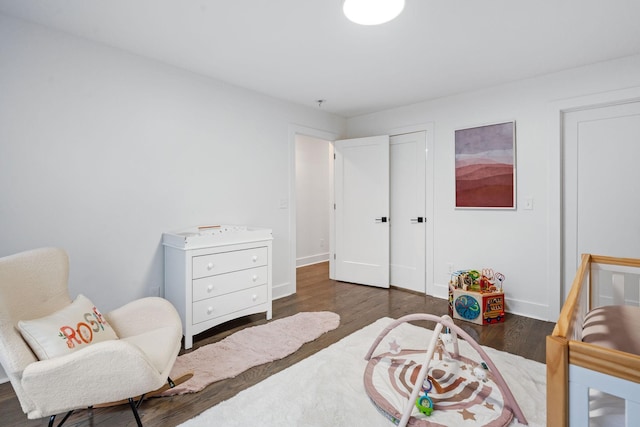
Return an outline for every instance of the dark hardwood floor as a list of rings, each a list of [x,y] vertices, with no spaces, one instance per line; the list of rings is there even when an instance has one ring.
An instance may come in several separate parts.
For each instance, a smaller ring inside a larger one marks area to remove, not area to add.
[[[297,352],[281,360],[251,369],[234,378],[214,383],[199,393],[163,398],[152,398],[142,403],[140,410],[143,424],[147,427],[158,426],[176,426],[220,402],[309,356],[382,317],[398,318],[407,314],[418,313],[447,314],[448,301],[395,289],[382,289],[333,281],[328,278],[328,262],[297,269],[297,294],[277,300],[273,302],[273,318],[283,318],[302,311],[332,311],[341,315],[341,323],[338,328],[305,345]],[[459,321],[455,322],[481,344],[489,346],[544,363],[545,359],[545,336],[551,333],[554,324],[520,316],[507,314],[505,322],[488,326],[481,326]],[[0,385],[0,426],[46,426],[47,419],[27,420],[9,383]],[[242,328],[266,323],[265,315],[253,315],[221,325],[195,337],[192,351],[201,346],[218,341]],[[94,409],[93,426],[135,426],[135,420],[128,406]],[[91,426],[87,411],[81,410],[70,418],[65,425],[74,426]],[[422,322],[423,326],[433,328],[428,322]]]

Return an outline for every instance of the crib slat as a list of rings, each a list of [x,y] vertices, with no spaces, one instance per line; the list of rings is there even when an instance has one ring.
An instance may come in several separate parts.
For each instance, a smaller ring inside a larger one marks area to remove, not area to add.
[[[612,273],[612,291],[613,305],[625,305],[625,279],[624,274],[616,273]]]
[[[625,403],[625,425],[630,426],[637,425],[637,423],[640,418],[640,402],[636,401],[628,400]]]

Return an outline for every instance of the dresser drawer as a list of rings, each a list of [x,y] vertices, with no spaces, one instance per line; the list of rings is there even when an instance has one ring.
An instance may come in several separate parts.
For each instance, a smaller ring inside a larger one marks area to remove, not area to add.
[[[267,284],[268,280],[268,266],[260,267],[242,270],[193,280],[192,297],[194,302],[208,298],[214,297],[245,289]]]
[[[213,275],[226,273],[234,271],[267,265],[268,259],[268,251],[267,247],[259,247],[250,249],[218,253],[193,257],[192,266],[193,269],[192,276],[195,279]]]
[[[209,320],[254,306],[267,303],[268,294],[266,285],[227,294],[214,298],[202,300],[193,303],[193,324],[195,324]]]

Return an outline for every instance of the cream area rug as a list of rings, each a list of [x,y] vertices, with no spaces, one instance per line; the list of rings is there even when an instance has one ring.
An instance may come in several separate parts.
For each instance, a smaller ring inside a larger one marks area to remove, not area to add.
[[[173,378],[178,378],[186,372],[193,372],[193,377],[185,382],[159,395],[164,396],[196,392],[201,390],[213,382],[228,378],[232,378],[252,367],[283,358],[298,350],[304,344],[314,340],[323,334],[338,327],[340,322],[339,314],[331,312],[301,312],[289,317],[272,321],[266,324],[243,329],[216,343],[209,344],[177,358],[170,375]]]
[[[308,358],[274,375],[182,424],[181,427],[194,427],[215,426],[222,427],[245,426],[276,427],[286,426],[307,427],[389,427],[394,425],[377,410],[365,392],[363,378],[366,362],[364,357],[378,335],[393,319],[382,318]],[[542,427],[546,425],[546,365],[484,346],[485,350],[501,372],[528,420],[528,426]],[[388,351],[392,340],[404,348],[427,348],[432,331],[406,323],[395,328],[379,346],[381,352]],[[479,356],[467,343],[460,340],[460,354],[477,360]],[[455,426],[478,425],[471,421],[457,422]],[[515,418],[510,425],[519,426]]]

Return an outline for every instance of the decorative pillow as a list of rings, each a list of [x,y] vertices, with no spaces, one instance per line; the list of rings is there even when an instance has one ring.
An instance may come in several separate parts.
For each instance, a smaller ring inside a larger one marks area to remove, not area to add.
[[[118,339],[117,335],[100,312],[89,299],[82,295],[78,295],[71,305],[50,315],[37,319],[22,321],[18,321],[18,328],[23,337],[40,361],[76,351],[94,343],[109,340]]]

